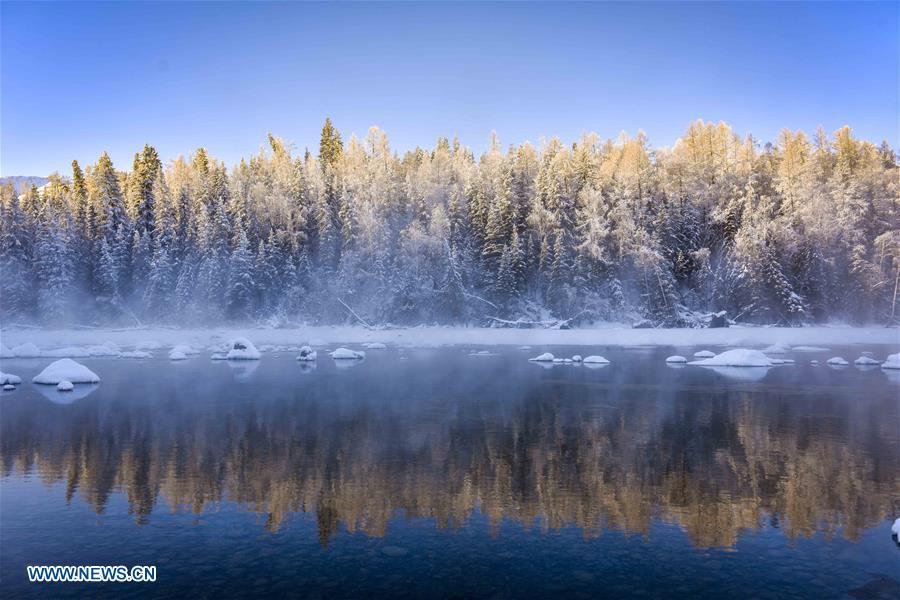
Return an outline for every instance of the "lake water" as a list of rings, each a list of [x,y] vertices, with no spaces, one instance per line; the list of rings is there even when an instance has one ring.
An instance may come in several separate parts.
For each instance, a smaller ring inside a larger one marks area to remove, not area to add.
[[[318,598],[418,597],[479,598],[638,596],[654,597],[895,598],[900,588],[900,549],[890,536],[890,523],[900,512],[900,373],[809,365],[809,358],[858,357],[858,347],[789,355],[798,364],[767,369],[674,368],[663,363],[674,348],[592,348],[613,362],[605,367],[537,365],[525,359],[545,350],[567,357],[585,348],[493,348],[494,355],[470,357],[468,348],[369,351],[365,361],[338,365],[320,350],[318,365],[301,365],[287,352],[240,364],[210,361],[205,354],[178,364],[166,360],[82,359],[104,382],[63,397],[29,382],[0,397],[0,595],[7,597],[216,597],[282,595]],[[29,584],[24,567],[37,564],[156,565],[156,584]],[[30,380],[49,360],[3,360],[2,369]],[[870,347],[879,359],[896,348]]]

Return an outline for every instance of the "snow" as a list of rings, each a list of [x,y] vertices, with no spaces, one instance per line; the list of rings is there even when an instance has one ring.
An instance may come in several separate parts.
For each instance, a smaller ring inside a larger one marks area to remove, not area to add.
[[[90,357],[91,355],[85,347],[69,346],[67,347],[59,348],[43,351],[42,356],[49,358],[61,358],[65,357],[74,358],[79,358]]]
[[[828,365],[844,366],[849,364],[848,361],[841,357],[832,357],[826,361]]]
[[[4,345],[0,343],[0,358],[12,358],[14,357],[11,350]]]
[[[73,391],[74,387],[73,383],[67,380],[64,380],[59,382],[57,386],[57,390],[61,392],[69,392]]]
[[[19,358],[38,358],[42,356],[41,350],[33,343],[29,342],[13,347],[11,350],[11,356]]]
[[[682,364],[688,362],[684,356],[677,355],[673,355],[666,358],[666,363]]]
[[[69,358],[63,358],[52,363],[31,380],[35,383],[51,385],[55,385],[65,380],[75,383],[100,383],[100,377],[83,365]]]
[[[768,354],[785,354],[791,350],[791,347],[785,344],[781,343],[775,343],[762,350],[763,353]]]
[[[580,363],[583,362],[583,359],[581,355],[575,354],[577,355],[573,355],[572,360],[572,361],[576,363]]]
[[[169,359],[172,361],[179,361],[186,360],[188,357],[186,353],[181,350],[177,348],[173,348],[169,353]]]
[[[885,361],[881,365],[881,369],[900,369],[900,353],[889,355]]]
[[[16,385],[21,383],[21,378],[16,375],[8,373],[4,373],[0,370],[0,384],[7,384]]]
[[[146,340],[138,342],[134,345],[135,350],[142,351],[148,351],[161,349],[164,345],[155,340]]]
[[[726,367],[772,367],[775,363],[762,352],[758,350],[741,348],[726,351],[712,357],[701,360],[689,362],[692,365]]]
[[[604,357],[597,355],[591,355],[583,358],[583,363],[588,364],[608,364],[611,362]]]
[[[216,361],[220,361],[227,360],[227,357],[225,353],[218,352],[214,352],[211,356],[211,360]]]
[[[862,366],[873,366],[878,365],[881,363],[874,359],[867,356],[859,356],[854,362],[854,364]]]
[[[386,349],[387,347],[385,343],[379,342],[365,342],[361,344],[365,348],[373,350],[382,349]]]
[[[152,356],[149,352],[134,350],[136,351],[129,351],[121,352],[120,355],[121,358],[139,359],[145,359],[152,358]]]
[[[365,357],[365,353],[361,351],[355,351],[344,347],[340,347],[330,353],[332,358],[338,360],[362,359]]]
[[[829,350],[829,348],[817,346],[799,345],[792,348],[793,351],[806,352],[824,352]]]
[[[891,530],[892,534],[896,536],[900,537],[900,518],[897,518],[892,525]]]
[[[535,357],[529,359],[530,361],[537,362],[552,362],[554,359],[554,355],[548,352],[547,353],[543,353]]]
[[[469,356],[478,356],[482,357],[487,356],[496,356],[496,353],[493,353],[487,350],[482,350],[480,351],[473,351],[469,353]]]
[[[192,355],[196,355],[200,353],[198,349],[189,344],[183,343],[178,343],[173,346],[171,352],[177,352],[183,354],[187,356]]]
[[[398,346],[430,346],[463,345],[469,347],[482,345],[543,346],[595,346],[600,334],[605,345],[760,347],[778,343],[791,346],[795,352],[803,345],[823,351],[829,345],[843,345],[855,343],[897,345],[898,333],[896,328],[874,327],[821,326],[789,328],[738,326],[708,329],[632,329],[628,326],[606,324],[595,327],[580,329],[530,329],[427,326],[402,329],[374,330],[349,326],[307,326],[294,328],[171,329],[165,328],[36,330],[32,329],[3,329],[3,342],[8,346],[30,342],[40,347],[87,346],[107,339],[121,346],[144,350],[157,349],[143,344],[171,347],[183,343],[187,340],[200,348],[236,337],[254,337],[260,343],[291,345],[298,339],[306,339],[312,347],[341,344],[346,345],[377,341]]]
[[[257,348],[247,338],[239,337],[229,342],[229,349],[226,355],[226,359],[231,360],[260,360],[261,354]]]
[[[716,354],[708,350],[700,350],[702,351],[695,352],[693,356],[696,358],[704,359],[709,358],[716,356]]]
[[[317,357],[317,352],[307,345],[301,347],[296,360],[306,362],[311,362],[316,361]]]
[[[819,363],[819,361],[814,359],[810,361],[811,366],[812,365],[818,365]]]
[[[4,384],[2,387],[3,390],[8,391],[12,391],[16,389],[15,385],[11,384]]]

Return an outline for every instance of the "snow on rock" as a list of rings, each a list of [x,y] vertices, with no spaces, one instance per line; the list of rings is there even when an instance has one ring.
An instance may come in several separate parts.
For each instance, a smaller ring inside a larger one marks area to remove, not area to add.
[[[584,358],[582,362],[588,364],[608,364],[611,362],[604,357],[597,355],[591,355]]]
[[[172,361],[180,361],[187,360],[188,357],[186,353],[181,350],[177,348],[173,348],[169,353],[169,359]]]
[[[793,359],[788,359],[770,358],[770,362],[771,361],[773,365],[786,365],[795,364],[795,360]]]
[[[793,351],[806,352],[824,352],[829,350],[829,348],[817,346],[799,345],[792,348]]]
[[[881,369],[900,369],[900,353],[889,355],[885,361],[881,365]]]
[[[331,357],[337,360],[360,359],[365,358],[365,353],[361,351],[356,351],[343,347],[339,347],[331,353]]]
[[[304,345],[306,346],[301,347],[297,359],[299,361],[308,362],[312,362],[317,360],[317,352],[308,345]]]
[[[576,363],[581,363],[583,360],[582,356],[577,354],[572,356],[572,361]]]
[[[388,347],[384,343],[378,342],[366,342],[361,345],[365,348],[373,350],[381,349],[385,349]]]
[[[696,358],[704,359],[711,358],[716,356],[716,354],[708,350],[700,350],[702,351],[695,352],[693,356]]]
[[[67,380],[62,380],[57,385],[57,390],[61,392],[69,392],[73,391],[74,387],[73,383]]]
[[[746,349],[732,349],[705,359],[690,362],[691,365],[733,367],[770,367],[776,364],[762,352],[758,350]]]
[[[63,358],[52,363],[31,380],[35,383],[50,385],[56,385],[63,381],[68,381],[74,383],[100,383],[100,377],[83,365],[69,358]]]
[[[849,364],[848,361],[841,357],[832,357],[825,362],[830,365],[841,366],[845,366]]]
[[[182,343],[174,345],[170,352],[170,358],[173,351],[182,354],[186,356],[195,355],[200,353],[200,351],[189,344]]]
[[[554,354],[547,352],[549,353],[543,353],[535,357],[529,359],[530,361],[537,362],[552,362],[554,359]]]
[[[569,364],[573,363],[573,360],[568,358],[554,358],[552,362],[554,363],[563,364]]]
[[[152,358],[152,356],[149,352],[136,350],[134,351],[129,351],[121,352],[119,356],[122,358],[141,359],[145,359]]]
[[[229,343],[229,349],[226,355],[227,360],[260,360],[261,354],[257,348],[246,338],[240,337],[233,340]]]
[[[8,391],[12,391],[16,389],[15,385],[11,384],[4,384],[2,387],[3,390]]]
[[[666,358],[666,363],[677,364],[682,364],[688,362],[686,358],[682,356],[678,355],[674,355]]]
[[[866,356],[859,356],[854,362],[854,364],[862,366],[872,366],[879,365],[880,362],[870,357]]]
[[[900,518],[897,518],[892,525],[891,530],[892,534],[896,536],[900,537]],[[892,355],[895,356],[899,356],[897,355]]]
[[[41,350],[34,344],[29,342],[16,346],[11,349],[11,356],[19,358],[38,358],[42,356]]]
[[[791,350],[791,347],[785,344],[779,343],[775,343],[762,350],[763,353],[768,354],[785,354]]]
[[[163,345],[159,342],[154,340],[148,340],[142,341],[134,345],[135,350],[142,351],[148,351],[161,349]]]
[[[19,376],[12,374],[0,372],[0,384],[7,385],[16,385],[21,383],[21,379]]]
[[[215,352],[211,355],[210,359],[216,361],[220,361],[227,360],[227,356],[225,353],[219,352]]]
[[[814,359],[810,361],[811,366],[812,365],[818,365],[819,363],[819,361]]]

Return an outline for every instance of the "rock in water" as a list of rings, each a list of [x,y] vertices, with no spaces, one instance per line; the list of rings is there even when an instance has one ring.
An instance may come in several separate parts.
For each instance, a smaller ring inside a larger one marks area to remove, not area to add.
[[[61,382],[65,381],[73,383],[100,383],[100,377],[83,365],[69,358],[65,358],[56,361],[47,366],[43,371],[33,378],[33,382],[38,384],[57,385]]]
[[[75,388],[72,382],[65,380],[59,382],[57,386],[57,390],[61,392],[70,392]]]

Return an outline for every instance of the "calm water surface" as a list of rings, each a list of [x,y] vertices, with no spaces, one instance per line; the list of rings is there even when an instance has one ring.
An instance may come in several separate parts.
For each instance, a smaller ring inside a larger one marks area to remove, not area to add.
[[[7,597],[257,597],[269,594],[319,598],[417,597],[605,597],[900,597],[900,549],[890,536],[890,523],[900,512],[900,373],[809,365],[809,358],[858,357],[860,347],[790,355],[798,364],[770,369],[710,369],[664,365],[673,348],[592,348],[614,362],[606,367],[536,365],[525,358],[547,350],[566,357],[585,348],[502,348],[487,356],[469,356],[470,348],[369,351],[366,361],[339,366],[326,355],[315,365],[298,364],[291,353],[268,354],[258,363],[228,364],[199,356],[180,364],[165,360],[83,359],[104,380],[98,387],[77,386],[74,399],[28,383],[0,397],[0,595]],[[28,584],[26,564],[157,565],[156,584]],[[1,368],[30,380],[49,360],[4,360]],[[896,349],[871,347],[878,358]]]

